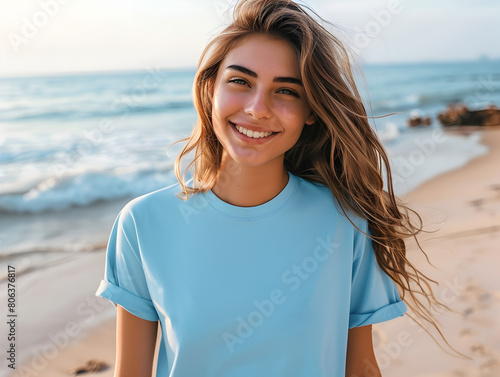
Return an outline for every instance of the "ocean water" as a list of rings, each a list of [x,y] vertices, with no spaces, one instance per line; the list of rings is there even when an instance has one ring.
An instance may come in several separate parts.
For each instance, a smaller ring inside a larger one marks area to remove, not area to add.
[[[18,220],[60,216],[78,208],[82,209],[134,197],[174,183],[173,161],[180,148],[179,144],[167,149],[175,141],[188,135],[196,119],[191,97],[194,70],[162,71],[153,69],[145,72],[95,74],[45,77],[1,78],[0,83],[0,215]],[[367,107],[377,117],[392,113],[398,114],[373,120],[373,125],[390,154],[397,193],[402,194],[435,176],[460,166],[487,151],[480,143],[478,135],[454,136],[443,133],[435,116],[453,101],[465,102],[472,108],[479,108],[492,103],[500,105],[500,62],[482,62],[402,65],[373,65],[364,67],[366,81],[359,79],[359,87]],[[19,252],[29,246],[19,247],[27,239],[22,235],[6,231],[0,231],[2,253]],[[409,130],[405,121],[412,112],[433,117],[433,126]]]

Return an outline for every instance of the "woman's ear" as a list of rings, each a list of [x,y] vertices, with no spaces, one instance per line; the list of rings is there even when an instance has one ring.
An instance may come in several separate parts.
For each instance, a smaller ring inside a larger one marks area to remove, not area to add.
[[[317,120],[317,119],[313,111],[312,110],[305,122],[306,125],[310,125],[314,124]]]

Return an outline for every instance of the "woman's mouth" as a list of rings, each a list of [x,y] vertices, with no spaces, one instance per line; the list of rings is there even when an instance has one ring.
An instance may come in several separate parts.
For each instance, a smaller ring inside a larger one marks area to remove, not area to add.
[[[235,124],[231,122],[229,122],[238,132],[250,138],[258,139],[265,138],[270,136],[275,133],[273,132],[260,132],[247,129],[241,126]]]

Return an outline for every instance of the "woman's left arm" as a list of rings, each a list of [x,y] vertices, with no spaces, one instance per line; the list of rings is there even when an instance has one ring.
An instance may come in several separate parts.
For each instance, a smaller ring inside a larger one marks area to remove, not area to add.
[[[348,336],[346,364],[346,377],[382,377],[374,353],[372,337],[372,325],[366,325],[368,326],[356,327],[349,329]]]

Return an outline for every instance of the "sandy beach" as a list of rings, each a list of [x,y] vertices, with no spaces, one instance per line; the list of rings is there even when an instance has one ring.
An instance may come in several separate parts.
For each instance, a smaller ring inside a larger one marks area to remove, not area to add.
[[[402,198],[422,215],[427,230],[433,232],[421,234],[422,245],[435,267],[430,266],[414,245],[409,244],[408,255],[422,270],[439,283],[435,290],[437,297],[456,312],[435,312],[445,336],[453,347],[471,358],[466,359],[448,355],[422,330],[405,317],[374,326],[376,350],[382,372],[385,377],[400,376],[429,377],[500,376],[500,340],[496,323],[500,313],[500,281],[496,275],[500,261],[500,129],[481,129],[482,141],[489,149],[489,153],[469,162],[466,166],[433,179]],[[18,365],[15,373],[10,373],[8,367],[1,371],[2,375],[52,377],[67,376],[76,369],[84,366],[90,359],[104,362],[110,366],[104,371],[85,375],[112,376],[115,350],[115,309],[108,301],[94,296],[104,271],[105,252],[103,248],[75,255],[49,266],[42,273],[21,275],[18,284],[20,314],[19,323]],[[40,345],[33,352],[34,344]],[[455,134],[465,131],[449,131]]]
[[[407,376],[423,377],[500,376],[500,341],[497,322],[500,314],[500,282],[496,268],[500,263],[500,171],[498,165],[500,158],[500,129],[483,130],[482,143],[489,147],[489,153],[471,161],[464,167],[442,175],[422,185],[402,198],[421,214],[428,232],[420,236],[421,244],[435,267],[430,266],[415,245],[409,245],[408,254],[424,272],[439,283],[435,289],[436,297],[456,312],[434,311],[446,338],[455,349],[472,359],[465,359],[448,355],[420,328],[411,322],[406,316],[374,327],[377,356],[384,377]],[[450,131],[454,134],[464,133],[468,131]],[[454,352],[444,346],[450,353]]]

